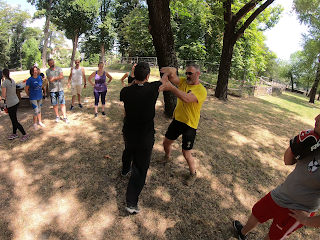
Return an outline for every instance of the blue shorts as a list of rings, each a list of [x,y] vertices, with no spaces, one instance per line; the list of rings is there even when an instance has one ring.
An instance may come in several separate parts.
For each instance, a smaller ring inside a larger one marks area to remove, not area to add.
[[[57,92],[50,92],[51,103],[53,107],[54,106],[58,104],[65,104],[65,102],[64,91],[61,91]]]

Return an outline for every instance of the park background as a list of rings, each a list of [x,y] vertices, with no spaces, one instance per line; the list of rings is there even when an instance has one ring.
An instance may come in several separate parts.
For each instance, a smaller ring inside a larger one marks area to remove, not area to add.
[[[45,70],[46,64],[42,58],[45,51],[46,58],[53,57],[57,65],[64,67],[65,86],[74,58],[80,58],[80,52],[85,54],[81,65],[85,67],[87,76],[93,71],[100,60],[105,61],[109,72],[114,78],[110,86],[107,99],[107,117],[92,118],[94,112],[92,90],[89,85],[82,98],[85,108],[66,113],[72,124],[54,123],[55,116],[48,100],[44,100],[43,117],[46,128],[37,132],[32,130],[32,111],[27,103],[19,108],[18,117],[32,137],[23,144],[17,141],[8,142],[6,136],[10,134],[10,121],[7,115],[1,113],[1,182],[2,193],[0,199],[2,218],[0,225],[0,235],[5,239],[232,239],[237,238],[232,226],[233,219],[245,221],[253,204],[285,179],[292,167],[284,166],[282,158],[289,140],[300,131],[314,127],[314,118],[319,112],[319,102],[309,103],[310,97],[306,97],[312,84],[317,89],[318,55],[318,37],[314,22],[307,22],[307,30],[301,41],[301,48],[286,59],[279,59],[276,53],[267,47],[265,35],[280,21],[284,8],[276,1],[255,19],[235,43],[227,82],[229,94],[234,81],[243,81],[255,87],[259,78],[270,83],[276,80],[303,94],[283,91],[278,97],[270,95],[246,98],[228,96],[228,101],[221,101],[216,97],[214,88],[208,88],[208,97],[203,106],[195,151],[199,173],[196,185],[190,188],[182,185],[187,169],[180,151],[179,140],[174,147],[174,162],[166,165],[156,164],[155,159],[162,155],[162,141],[165,131],[171,120],[164,115],[165,100],[161,94],[157,103],[156,122],[156,141],[147,182],[140,199],[143,212],[135,216],[127,216],[124,210],[127,179],[119,178],[123,145],[121,132],[123,106],[119,100],[120,78],[131,67],[125,59],[141,57],[158,59],[152,71],[153,80],[159,79],[158,67],[159,57],[156,53],[148,27],[148,3],[157,1],[51,1],[55,3],[48,33],[48,49],[44,51],[45,36],[43,28],[35,27],[29,13],[18,6],[1,1],[1,50],[0,67],[9,67],[15,80],[19,82],[29,76],[24,71],[36,62]],[[211,85],[216,85],[220,74],[222,49],[224,36],[223,6],[222,1],[170,1],[170,17],[178,66],[183,68],[188,61],[195,61],[202,66],[202,78],[207,78]],[[87,12],[89,28],[79,35],[72,33],[81,19],[66,16],[67,11],[59,11],[59,6],[67,7],[71,2],[84,11],[92,6],[96,10]],[[312,228],[303,228],[291,236],[291,239],[319,239],[319,230]],[[291,5],[290,10],[298,15],[299,21],[303,22],[303,9],[316,10],[315,1],[300,8],[299,1],[294,1],[296,5]],[[44,23],[47,10],[44,1],[30,1],[38,8],[33,17],[40,17]],[[262,239],[268,228],[268,223],[252,232],[250,239]],[[233,1],[231,10],[235,13],[253,1]],[[271,0],[259,1],[239,23],[244,24],[258,7]],[[71,99],[70,90],[65,87],[67,106]],[[79,42],[71,47],[66,38],[76,40],[77,35]]]

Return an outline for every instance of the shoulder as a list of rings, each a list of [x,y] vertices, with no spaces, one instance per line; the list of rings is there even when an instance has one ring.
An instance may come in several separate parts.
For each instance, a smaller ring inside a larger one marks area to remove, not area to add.
[[[310,138],[316,140],[317,142],[320,138],[320,136],[317,134],[316,134],[314,130],[308,129],[310,130],[301,131],[298,136],[298,141],[301,142],[305,141]]]

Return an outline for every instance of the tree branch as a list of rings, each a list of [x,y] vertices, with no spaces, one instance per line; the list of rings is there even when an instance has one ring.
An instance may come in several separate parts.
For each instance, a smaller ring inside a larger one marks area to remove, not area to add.
[[[263,0],[252,0],[246,4],[235,14],[234,19],[237,22],[241,19],[257,5],[258,3],[262,1]]]
[[[243,25],[235,34],[236,41],[238,39],[244,32],[257,16],[263,11],[272,3],[275,1],[273,0],[267,0],[264,4],[259,7],[246,21]]]

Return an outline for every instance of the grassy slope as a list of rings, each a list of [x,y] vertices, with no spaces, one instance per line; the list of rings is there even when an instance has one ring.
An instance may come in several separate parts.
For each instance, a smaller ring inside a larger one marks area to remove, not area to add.
[[[67,125],[63,123],[55,124],[53,110],[48,100],[44,101],[42,113],[46,129],[36,132],[32,130],[32,109],[28,107],[20,107],[18,115],[20,121],[31,136],[29,140],[21,144],[18,140],[8,141],[5,137],[11,133],[11,124],[8,116],[1,113],[0,166],[1,193],[0,198],[0,236],[5,239],[48,239],[237,239],[231,224],[234,219],[245,221],[254,203],[272,189],[284,180],[293,167],[284,166],[282,156],[290,138],[301,130],[313,127],[314,122],[313,118],[320,112],[320,103],[309,104],[307,99],[301,95],[286,93],[279,97],[266,97],[241,99],[230,97],[227,104],[216,99],[212,91],[208,89],[208,97],[204,104],[194,149],[199,177],[193,187],[186,187],[181,183],[189,171],[180,149],[181,138],[173,145],[174,162],[165,165],[156,163],[155,159],[163,155],[162,142],[166,130],[171,120],[164,117],[162,93],[159,97],[155,119],[156,133],[155,144],[146,184],[140,196],[141,213],[135,216],[128,216],[124,211],[127,180],[119,177],[123,144],[121,132],[123,107],[119,99],[119,92],[122,87],[119,80],[123,73],[110,72],[114,79],[109,86],[106,108],[107,117],[93,118],[94,102],[91,85],[83,92],[84,110],[77,108],[73,111],[67,113],[71,123]],[[303,228],[288,239],[319,239],[319,230],[312,228]],[[267,231],[268,224],[264,224],[252,232],[249,239],[262,239]],[[70,89],[65,88],[67,107],[70,107]]]

